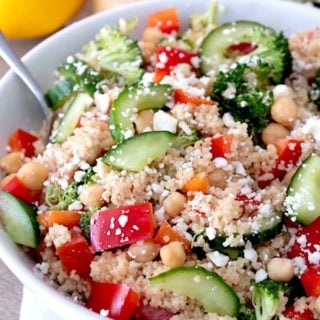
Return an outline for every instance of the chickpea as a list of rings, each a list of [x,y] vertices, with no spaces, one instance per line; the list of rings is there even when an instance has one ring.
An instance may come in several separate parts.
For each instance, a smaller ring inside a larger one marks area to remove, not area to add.
[[[284,138],[289,135],[289,130],[282,125],[277,123],[270,123],[268,126],[263,129],[262,134],[262,140],[265,145],[271,144],[275,144],[276,140],[280,138]]]
[[[163,37],[163,35],[161,31],[157,28],[151,27],[147,27],[143,32],[141,40],[144,42],[150,42],[156,44],[158,44]]]
[[[93,185],[85,186],[82,190],[79,198],[82,203],[87,207],[90,207],[95,205],[100,206],[102,205],[104,201],[102,197],[104,190],[103,186],[95,184]]]
[[[281,182],[286,186],[288,186],[291,180],[297,169],[295,168],[293,168],[289,170],[284,177]]]
[[[49,170],[42,164],[38,162],[30,162],[25,164],[21,167],[17,173],[17,177],[22,181],[27,188],[32,190],[39,191],[42,189],[44,181],[48,178],[49,172]]]
[[[294,274],[294,268],[293,264],[291,260],[286,258],[274,258],[267,264],[268,275],[272,280],[277,281],[284,282],[288,282],[293,278]]]
[[[271,107],[271,115],[272,119],[278,123],[283,125],[283,126],[291,128],[298,115],[298,107],[294,100],[289,96],[281,96],[276,99]]]
[[[183,209],[187,201],[186,197],[182,194],[178,192],[173,192],[165,199],[163,203],[166,213],[172,218],[173,218],[179,215]]]
[[[136,126],[136,130],[138,134],[139,134],[145,131],[144,130],[148,128],[152,129],[153,127],[153,111],[151,110],[144,110],[140,112],[139,112],[137,116],[137,118],[135,122]]]
[[[146,63],[150,63],[151,62],[151,58],[152,54],[156,52],[157,48],[155,44],[151,42],[140,42],[140,46],[143,56],[144,60]]]
[[[19,152],[12,152],[3,156],[0,160],[0,168],[7,174],[15,173],[20,169],[24,162],[24,157],[23,153]]]
[[[185,263],[186,255],[182,244],[178,241],[174,241],[164,246],[160,249],[160,256],[163,263],[167,266],[172,268],[183,265]]]
[[[148,240],[144,241],[140,241],[136,243],[130,245],[129,249],[128,250],[128,255],[134,260],[138,262],[146,262],[154,260],[158,255],[160,251],[160,245],[154,243],[153,240]]]
[[[17,175],[13,173],[11,174],[6,176],[1,180],[0,184],[0,188],[1,188],[6,184],[14,177]]]
[[[216,169],[208,175],[208,178],[210,186],[212,186],[220,188],[225,188],[227,184],[227,175],[225,171],[219,168]]]
[[[315,311],[320,314],[320,296],[318,296],[315,301],[314,304]]]

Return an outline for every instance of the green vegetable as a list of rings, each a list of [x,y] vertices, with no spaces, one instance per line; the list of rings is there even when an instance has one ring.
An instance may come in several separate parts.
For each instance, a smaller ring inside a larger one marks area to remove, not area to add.
[[[100,209],[100,207],[95,205],[96,206],[92,206],[88,211],[81,214],[80,223],[81,228],[84,235],[89,239],[90,237],[90,222],[91,216],[92,214]]]
[[[113,29],[107,26],[100,31],[96,38],[97,54],[97,58],[103,70],[116,74],[124,78],[126,84],[131,85],[139,80],[144,72],[144,69],[142,68],[143,60],[137,41],[131,39],[117,29]]]
[[[78,187],[81,185],[88,185],[92,184],[95,180],[96,174],[91,166],[86,172],[80,182],[73,182],[63,191],[57,182],[52,183],[46,190],[45,198],[45,202],[47,206],[48,206],[50,210],[64,210],[68,208],[68,206],[78,199]]]
[[[206,312],[215,313],[222,315],[228,315],[232,317],[237,317],[240,305],[239,299],[235,293],[225,282],[219,275],[214,272],[211,272],[201,267],[196,267],[185,266],[181,267],[177,267],[153,277],[149,279],[151,286],[160,289],[170,290],[178,294],[184,295],[198,300],[202,305]]]
[[[239,314],[237,320],[256,320],[256,318],[254,310],[250,309],[245,305],[241,304]]]
[[[320,107],[320,71],[319,69],[316,75],[315,79],[312,84],[309,93],[310,100],[316,104],[319,109]]]
[[[75,93],[74,89],[76,82],[75,84],[74,80],[67,78],[69,79],[62,79],[56,82],[46,93],[44,97],[48,105],[52,110],[56,110],[62,107],[67,100]]]
[[[45,198],[45,202],[47,206],[48,206],[50,210],[64,210],[68,208],[68,206],[78,199],[77,184],[74,182],[69,185],[64,191],[61,188],[58,184],[58,183],[55,182],[49,186],[46,191]]]
[[[73,80],[78,86],[78,92],[83,91],[92,96],[97,91],[101,91],[105,84],[104,83],[103,78],[100,73],[91,67],[85,62],[74,57],[69,57],[67,61],[58,67],[58,70],[61,76],[65,77],[64,78]]]
[[[39,226],[36,220],[36,208],[19,199],[8,193],[4,191],[0,190],[0,217],[3,223],[6,230],[13,241],[19,244],[34,248],[38,247],[40,239],[40,231]]]
[[[285,293],[287,289],[285,285],[282,283],[271,280],[265,280],[258,283],[253,283],[252,302],[254,307],[257,320],[271,320],[276,315],[280,305],[280,297],[281,293]]]
[[[133,18],[125,20],[126,19],[120,19],[118,25],[118,29],[121,33],[126,34],[128,34],[132,32],[136,29],[138,23],[138,19],[137,17],[133,17]]]
[[[218,72],[222,66],[229,66],[235,62],[247,63],[249,61],[260,61],[268,65],[269,73],[266,74],[271,84],[276,84],[280,83],[290,74],[292,65],[292,59],[287,40],[282,33],[279,33],[270,28],[258,23],[251,21],[237,21],[230,23],[226,23],[210,32],[207,37],[203,40],[201,47],[201,69],[204,74],[214,71]],[[229,48],[233,45],[237,45],[240,43],[246,43],[257,46],[252,52],[236,54]]]
[[[295,220],[304,225],[308,225],[320,215],[320,203],[319,199],[320,181],[320,157],[315,154],[311,154],[308,158],[304,160],[293,176],[287,190],[287,196],[285,200],[285,209],[286,213],[291,219]]]
[[[259,69],[250,67],[244,64],[237,64],[233,68],[226,72],[219,72],[213,87],[212,99],[218,102],[219,110],[221,114],[230,113],[236,121],[247,123],[248,127],[248,132],[253,136],[261,132],[261,131],[269,122],[269,114],[270,108],[273,102],[273,95],[271,90],[264,89],[259,80],[264,72],[264,64],[259,64],[260,68]],[[251,82],[248,78],[253,75],[255,77],[255,81]]]
[[[52,139],[52,143],[63,143],[73,131],[76,127],[79,121],[82,114],[85,110],[92,102],[92,98],[88,94],[84,93],[78,93],[69,103],[66,111],[58,126],[58,127]]]
[[[168,85],[162,85],[154,83],[151,83],[147,85],[137,84],[123,90],[115,100],[112,106],[110,117],[109,124],[113,138],[118,142],[122,141],[126,138],[133,136],[134,132],[133,119],[135,114],[140,111],[147,109],[160,109],[165,105],[172,93],[172,88]]]
[[[154,160],[163,155],[172,147],[184,147],[187,145],[193,144],[197,139],[196,135],[193,135],[187,138],[183,135],[176,135],[167,131],[153,131],[151,132],[146,132],[135,136],[125,140],[112,149],[103,157],[102,161],[113,168],[122,170],[135,171],[139,171],[143,169]]]

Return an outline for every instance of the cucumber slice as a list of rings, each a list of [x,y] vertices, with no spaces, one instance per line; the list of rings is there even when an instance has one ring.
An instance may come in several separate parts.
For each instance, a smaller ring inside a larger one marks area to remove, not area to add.
[[[320,202],[319,198],[320,182],[320,157],[315,154],[311,154],[300,166],[292,178],[287,190],[287,196],[285,202],[285,209],[287,214],[291,219],[295,220],[304,225],[308,225],[320,216]]]
[[[239,312],[240,304],[239,299],[235,293],[218,274],[207,270],[201,267],[196,267],[184,266],[172,269],[149,279],[151,285],[156,288],[170,290],[178,294],[184,295],[197,300],[202,304],[206,312],[215,313],[222,315],[228,315],[235,318]]]
[[[177,136],[167,131],[154,131],[140,134],[126,140],[119,144],[108,152],[102,159],[104,163],[116,169],[132,171],[139,171],[160,156],[164,155],[170,147],[172,147],[176,141]]]
[[[281,212],[274,212],[272,216],[266,217],[261,220],[260,225],[259,231],[255,232],[249,232],[243,235],[243,241],[250,241],[254,245],[258,245],[263,243],[274,238],[277,234],[281,232],[283,223],[283,216]],[[214,239],[210,240],[205,235],[204,238],[205,242],[208,243],[209,247],[229,256],[230,258],[234,260],[243,255],[244,246],[237,247],[225,246],[222,244],[228,239],[226,235],[220,234],[222,235],[217,235]]]
[[[40,231],[39,226],[36,220],[36,209],[32,206],[4,191],[0,189],[0,217],[3,223],[6,230],[14,242],[23,245],[30,247],[35,248],[39,245],[40,237]]]
[[[63,143],[66,139],[73,131],[76,127],[81,116],[84,111],[92,102],[92,98],[86,93],[79,93],[71,100],[65,113],[62,119],[52,140],[53,143]]]
[[[256,22],[250,21],[235,21],[237,22],[227,23],[223,24],[219,27],[210,32],[202,42],[200,50],[201,64],[200,66],[202,73],[207,74],[211,71],[219,71],[220,67],[224,65],[232,63],[237,58],[233,57],[228,57],[227,49],[233,44],[237,44],[248,41],[248,35],[253,28],[257,27],[265,29],[271,29]]]
[[[72,58],[58,67],[58,70],[61,75],[66,78],[71,79],[77,84],[79,85],[81,89],[87,93],[92,96],[97,91],[101,90],[103,83],[103,78],[96,70],[91,67],[86,63],[74,57]]]
[[[114,102],[111,111],[109,124],[113,138],[118,142],[122,142],[125,139],[133,136],[134,132],[133,119],[136,112],[147,109],[159,109],[163,107],[172,93],[172,88],[168,85],[162,85],[153,83],[146,85],[137,84],[123,90]]]
[[[65,102],[75,93],[74,91],[74,87],[76,83],[71,79],[62,79],[57,82],[46,92],[45,97],[46,101],[48,105],[52,110],[56,110],[62,107]]]

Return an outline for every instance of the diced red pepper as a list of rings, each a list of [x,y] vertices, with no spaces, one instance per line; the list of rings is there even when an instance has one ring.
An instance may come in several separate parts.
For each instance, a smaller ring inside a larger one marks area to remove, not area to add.
[[[320,239],[320,217],[319,217],[306,227],[301,227],[301,229],[297,232],[296,236],[296,240],[288,253],[288,258],[294,258],[299,256],[303,257],[308,265],[310,265],[308,258],[308,255],[317,251],[319,251]]]
[[[194,71],[198,71],[198,67],[195,62],[198,57],[195,53],[180,49],[167,46],[159,46],[157,50],[156,57],[155,77],[154,80],[156,82],[160,82],[165,75],[169,75],[172,69],[179,64],[183,63],[188,64],[192,67]]]
[[[289,306],[291,307],[287,307],[285,311],[283,312],[283,316],[291,320],[314,320],[313,314],[312,313],[310,309],[304,309],[301,313],[300,311],[296,311],[293,306]]]
[[[82,276],[87,276],[90,272],[90,265],[93,260],[94,256],[89,246],[87,241],[84,237],[74,231],[72,234],[71,241],[66,243],[61,246],[57,248],[57,253],[61,261],[63,268],[69,276],[73,270],[78,274]]]
[[[140,240],[144,240],[151,239],[153,236],[155,227],[152,204],[150,203],[143,203],[135,205],[121,207],[113,209],[102,210],[94,213],[91,218],[91,228],[90,226],[91,243],[92,247],[95,252],[106,250],[119,247],[136,242]]]
[[[320,266],[316,267],[312,267],[310,268],[301,275],[301,281],[305,291],[308,296],[319,296],[320,294]]]
[[[228,134],[226,135],[222,135],[211,139],[211,152],[213,159],[216,158],[220,157],[225,158],[230,154],[232,150],[233,134]]]
[[[164,221],[160,226],[160,227],[154,239],[155,243],[157,243],[163,246],[173,241],[177,241],[181,243],[184,247],[186,250],[190,249],[191,244],[189,240],[184,237],[180,232],[172,228],[170,224],[166,221]]]
[[[258,45],[254,44],[250,42],[240,42],[242,43],[234,44],[230,45],[227,49],[228,54],[244,55],[248,54],[254,51],[258,48]]]
[[[157,307],[158,308],[153,307],[148,304],[145,305],[145,304],[141,302],[135,313],[133,317],[136,320],[167,320],[172,319],[170,318],[174,316],[174,313],[163,308]]]
[[[39,139],[35,136],[21,129],[18,129],[9,137],[8,144],[12,151],[24,151],[26,157],[30,157],[34,156],[35,152],[35,149],[33,143]]]
[[[285,175],[289,170],[297,165],[301,156],[302,150],[301,145],[302,141],[292,138],[283,138],[285,139],[280,139],[276,142],[275,146],[277,150],[278,157],[275,164],[274,168],[267,174],[271,174],[270,178],[265,179],[266,172],[261,172],[260,177],[257,182],[260,188],[264,188],[270,184],[273,180],[278,179],[283,179]]]
[[[245,195],[241,194],[239,194],[236,196],[236,200],[240,202],[241,202],[242,211],[242,215],[246,215],[249,216],[251,215],[258,210],[259,205],[260,207],[261,201],[257,199],[253,196],[254,197],[249,197]]]
[[[15,176],[5,183],[2,187],[2,189],[8,192],[18,198],[28,203],[33,203],[39,200],[39,197],[41,192],[37,191],[33,191],[27,188],[19,178],[15,175]]]
[[[177,11],[175,8],[170,8],[156,12],[155,13],[148,17],[148,21],[147,23],[148,27],[156,27],[164,33],[170,34],[170,33],[179,31],[180,23]]]
[[[174,99],[176,103],[179,103],[190,104],[194,106],[207,105],[212,105],[212,106],[216,105],[216,103],[210,99],[190,95],[183,90],[181,89],[176,89],[174,95]]]
[[[91,309],[99,314],[103,310],[108,311],[107,316],[115,320],[129,320],[134,313],[139,304],[140,299],[138,294],[128,286],[124,284],[105,283],[101,283],[93,282],[91,286],[91,291],[90,296],[86,304],[87,308]]]
[[[80,226],[80,221],[81,213],[76,211],[58,210],[56,211],[47,211],[37,216],[37,221],[42,225],[48,228],[54,225],[55,224],[63,225],[69,228],[71,228],[75,226]]]

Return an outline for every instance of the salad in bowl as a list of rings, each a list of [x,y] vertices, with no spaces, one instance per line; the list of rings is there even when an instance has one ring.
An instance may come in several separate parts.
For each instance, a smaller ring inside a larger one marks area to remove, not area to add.
[[[147,25],[138,41],[130,37],[138,19],[120,20],[117,26],[106,26],[79,52],[66,58],[57,68],[57,79],[45,96],[54,118],[49,144],[45,144],[39,134],[15,127],[8,141],[8,152],[0,160],[0,167],[4,175],[0,192],[0,217],[10,237],[36,260],[34,272],[57,289],[101,316],[117,320],[190,319],[320,319],[320,205],[318,199],[318,183],[320,171],[319,135],[320,77],[320,30],[316,29],[294,34],[288,40],[282,32],[255,21],[241,20],[224,23],[218,21],[219,4],[213,2],[207,12],[191,15],[188,28],[183,30],[180,24],[179,11],[173,7],[155,12],[147,18]]]

